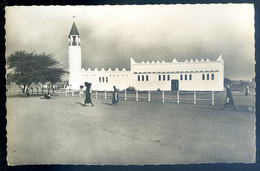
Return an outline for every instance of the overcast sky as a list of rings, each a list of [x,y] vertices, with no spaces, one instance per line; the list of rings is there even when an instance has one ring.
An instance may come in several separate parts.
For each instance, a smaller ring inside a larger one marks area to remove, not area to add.
[[[23,50],[50,53],[54,54],[55,58],[59,60],[63,67],[67,67],[68,63],[68,37],[74,19],[75,21],[81,38],[82,58],[82,68],[109,68],[116,69],[114,67],[130,69],[130,57],[133,57],[135,61],[139,62],[144,61],[162,61],[171,62],[174,57],[179,61],[200,59],[204,59],[216,60],[221,53],[225,63],[225,77],[232,79],[241,79],[248,80],[254,77],[254,8],[252,4],[235,4],[199,5],[161,5],[129,6],[59,6],[39,7],[35,6],[27,7],[7,7],[6,12],[6,54],[7,56],[17,50]],[[76,16],[75,20],[72,16]]]

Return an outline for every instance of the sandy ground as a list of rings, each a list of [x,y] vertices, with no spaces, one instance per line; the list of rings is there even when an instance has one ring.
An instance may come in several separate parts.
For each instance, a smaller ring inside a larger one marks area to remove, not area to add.
[[[234,111],[230,106],[225,110],[220,110],[223,106],[223,101],[218,103],[214,106],[208,105],[177,104],[171,103],[125,101],[121,100],[118,106],[111,106],[111,99],[93,99],[94,107],[89,106],[83,107],[81,103],[84,101],[84,97],[60,97],[58,96],[50,100],[43,100],[38,97],[8,97],[7,102],[8,161],[9,165],[38,164],[120,164],[158,164],[203,163],[251,163],[255,161],[255,113],[248,110],[249,105],[253,103],[253,99],[250,97],[241,96],[236,97],[238,111]]]

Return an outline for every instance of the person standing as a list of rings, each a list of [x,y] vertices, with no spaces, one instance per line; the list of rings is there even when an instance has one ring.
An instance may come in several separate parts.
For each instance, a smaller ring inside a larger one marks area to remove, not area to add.
[[[234,104],[234,100],[233,99],[231,90],[229,86],[227,86],[226,89],[226,97],[224,106],[223,110],[224,110],[227,104],[231,104],[233,107],[235,111],[236,109],[236,108]]]
[[[249,94],[249,86],[247,84],[246,87],[245,96],[248,96]]]
[[[113,85],[114,92],[113,90],[112,103],[114,105],[118,105],[118,92],[115,85],[114,87]]]
[[[87,106],[85,105],[89,103],[92,104],[93,107],[95,105],[92,103],[90,90],[91,84],[92,83],[85,82],[86,89],[85,93],[85,97],[84,106]]]

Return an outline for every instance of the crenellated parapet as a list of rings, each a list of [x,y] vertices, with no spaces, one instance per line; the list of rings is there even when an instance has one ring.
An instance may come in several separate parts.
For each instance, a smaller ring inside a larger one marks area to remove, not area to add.
[[[119,70],[117,67],[113,70],[110,68],[109,67],[106,71],[104,68],[102,68],[99,70],[98,68],[94,68],[92,71],[91,68],[88,68],[87,70],[83,68],[82,69],[81,71],[84,72],[100,72],[100,73],[104,72],[108,73],[106,72],[130,72],[128,71],[124,68],[121,69],[123,70]]]
[[[217,71],[223,73],[224,67],[224,62],[221,54],[216,60],[212,61],[208,59],[191,59],[189,60],[187,59],[183,61],[178,61],[174,58],[171,62],[165,62],[164,60],[160,61],[154,61],[150,62],[150,61],[145,62],[145,61],[140,62],[136,62],[132,57],[131,60],[131,72],[136,73],[185,73],[189,72],[198,73],[205,72],[213,70],[214,72]]]
[[[140,64],[146,65],[149,64],[175,64],[173,63],[177,64],[176,63],[180,64],[185,63],[204,63],[219,62],[224,62],[221,54],[217,59],[216,61],[211,61],[207,58],[205,61],[203,58],[199,60],[197,59],[195,59],[195,62],[193,59],[189,60],[185,59],[182,63],[182,61],[177,61],[175,58],[171,61],[173,62],[166,62],[163,60],[160,62],[158,59],[155,63],[155,61],[150,61],[152,62],[148,61],[143,61],[139,63],[133,60],[135,59],[131,58],[131,65]]]

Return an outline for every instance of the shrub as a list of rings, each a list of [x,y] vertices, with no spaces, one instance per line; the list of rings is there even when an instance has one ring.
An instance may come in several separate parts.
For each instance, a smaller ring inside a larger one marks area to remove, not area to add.
[[[127,91],[136,91],[135,87],[133,87],[129,86],[126,90]]]

